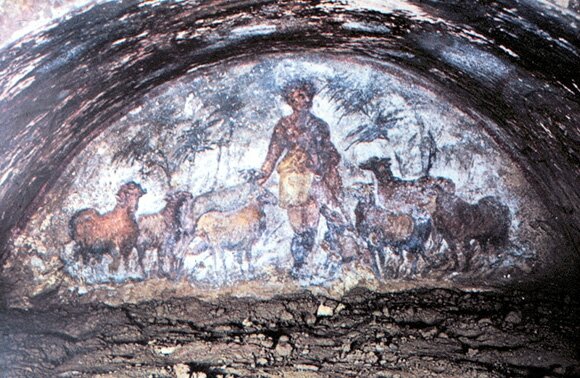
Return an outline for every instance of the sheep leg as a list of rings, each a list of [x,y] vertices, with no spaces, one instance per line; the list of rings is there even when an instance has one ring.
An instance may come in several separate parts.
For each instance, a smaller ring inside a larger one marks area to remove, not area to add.
[[[109,265],[109,272],[112,273],[117,272],[120,266],[121,262],[121,255],[119,251],[115,248],[111,251],[111,256],[113,260]]]
[[[161,275],[164,277],[169,278],[175,273],[175,267],[176,239],[172,236],[168,236],[163,242],[160,248],[160,253],[163,257],[163,263],[161,271]],[[167,270],[164,268],[167,267]]]
[[[174,270],[176,274],[175,277],[177,281],[182,278],[184,274],[184,266],[185,254],[187,250],[189,239],[182,238],[177,242],[176,250],[179,252],[178,257],[174,257]]]
[[[413,275],[417,275],[418,271],[418,263],[420,258],[422,257],[425,262],[427,263],[427,259],[425,253],[425,251],[421,248],[417,249],[419,250],[415,250],[411,251],[413,260],[412,265],[411,274]]]
[[[248,267],[248,272],[252,275],[255,271],[254,267],[251,262],[252,262],[252,256],[251,247],[245,250],[245,256]]]
[[[419,253],[422,258],[423,258],[425,265],[423,269],[423,272],[427,271],[429,269],[430,271],[431,263],[431,259],[427,254],[427,250],[424,248],[420,248]]]
[[[229,276],[226,261],[225,256],[225,252],[221,246],[219,246],[218,249],[220,254],[223,267],[223,283],[226,284],[229,282]]]
[[[75,245],[75,250],[74,259],[76,260],[78,259],[82,265],[88,264],[90,261],[90,257],[88,251],[88,247],[77,245],[76,247]]]
[[[117,271],[122,263],[126,270],[128,270],[129,266],[129,261],[130,257],[133,247],[134,243],[132,242],[125,242],[121,247],[113,249],[118,253],[116,255],[117,259],[117,263],[114,265],[116,266],[115,271],[116,269]],[[114,261],[115,263],[115,257],[113,257]]]
[[[177,260],[173,254],[171,254],[168,258],[169,262],[168,266],[169,272],[171,277],[167,277],[169,278],[178,276],[177,275]]]
[[[382,249],[369,245],[369,250],[370,250],[373,257],[373,260],[372,267],[374,271],[376,277],[380,280],[383,278],[384,273],[382,267],[383,269],[383,262],[381,261]]]
[[[465,259],[465,263],[462,270],[464,272],[470,271],[472,259],[474,256],[474,251],[472,247],[469,242],[470,241],[466,241],[464,244],[463,248]]]
[[[418,256],[416,252],[411,249],[405,251],[401,251],[401,254],[403,261],[409,261],[411,266],[410,268],[409,275],[412,276],[416,274],[418,260]],[[405,253],[404,255],[403,257],[403,253]]]
[[[167,275],[165,269],[166,257],[163,251],[162,250],[163,247],[161,245],[158,249],[157,256],[157,273],[159,277],[167,277]]]
[[[398,250],[398,247],[394,246],[392,242],[383,244],[381,248],[383,261],[383,272],[384,278],[399,278],[399,271],[404,261],[402,257],[401,251]],[[393,261],[393,256],[396,256],[398,261]]]
[[[184,257],[185,252],[187,245],[187,239],[183,237],[179,237],[175,242],[175,247],[174,245],[173,253],[171,258],[172,264],[171,268],[174,273],[174,276],[176,280],[180,278],[182,274]]]
[[[240,271],[243,277],[247,276],[247,274],[252,273],[253,273],[253,268],[251,265],[251,246],[247,247],[245,247],[239,250],[237,255],[238,263],[240,266]],[[248,264],[247,265],[247,269],[245,274],[244,270],[244,263]]]
[[[146,252],[146,248],[145,250],[144,246],[140,246],[137,248],[138,262],[140,267],[142,271],[143,275],[144,278],[148,278],[149,275],[146,273],[145,269],[144,260]]]
[[[214,267],[214,272],[216,283],[219,279],[218,268],[218,258],[217,254],[218,254],[217,248],[216,248],[212,245],[211,244],[212,255],[213,253]]]
[[[165,249],[165,245],[163,245],[159,247],[158,258],[158,267],[159,265],[158,271],[160,276],[166,278],[170,278],[170,276],[172,268],[172,262],[171,258]]]
[[[214,270],[216,281],[217,282],[221,281],[222,285],[227,283],[228,274],[227,276],[227,266],[225,260],[225,253],[219,244],[218,246],[212,245],[212,249],[214,257]],[[220,276],[218,266],[218,259],[221,259],[223,270],[223,277],[220,281]]]
[[[446,256],[446,265],[444,266],[445,270],[457,271],[458,270],[460,265],[459,256],[459,252],[457,248],[456,248],[454,244],[450,244],[447,253],[451,255],[452,256]],[[450,267],[448,261],[452,259],[452,264]]]
[[[244,252],[243,250],[239,250],[235,252],[236,256],[236,260],[239,266],[241,275],[244,276],[244,271],[243,267],[244,259]]]

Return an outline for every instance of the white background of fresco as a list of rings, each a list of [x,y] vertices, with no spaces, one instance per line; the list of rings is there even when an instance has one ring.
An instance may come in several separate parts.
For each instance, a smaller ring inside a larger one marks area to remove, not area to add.
[[[546,243],[546,235],[530,227],[531,221],[540,219],[544,211],[533,196],[519,170],[483,131],[482,125],[485,121],[459,111],[444,98],[430,91],[417,80],[390,67],[379,68],[359,61],[315,57],[279,58],[229,67],[221,66],[204,73],[195,73],[156,90],[118,122],[94,140],[69,166],[24,233],[14,240],[14,253],[31,255],[29,262],[37,280],[46,280],[60,263],[72,278],[89,284],[124,281],[143,277],[134,252],[128,268],[112,273],[106,268],[111,259],[106,256],[101,265],[82,266],[73,259],[73,243],[69,237],[68,220],[79,209],[92,207],[103,213],[115,206],[114,194],[122,183],[132,180],[139,181],[148,192],[140,201],[138,215],[159,211],[164,205],[163,197],[168,190],[186,190],[196,195],[241,183],[240,169],[261,169],[273,128],[279,119],[291,111],[280,96],[283,86],[297,79],[307,79],[315,83],[319,91],[314,100],[313,113],[330,125],[332,141],[342,155],[340,170],[346,192],[347,206],[352,215],[356,200],[349,189],[356,182],[373,182],[374,176],[357,168],[359,163],[373,156],[392,158],[394,175],[407,179],[418,178],[424,173],[420,145],[421,138],[431,132],[440,151],[430,174],[450,178],[457,184],[457,195],[473,203],[485,195],[499,196],[512,212],[511,246],[500,256],[488,256],[490,269],[513,266],[526,270],[535,253],[529,246],[540,247]],[[219,140],[228,125],[235,126],[232,145],[197,153],[193,162],[186,161],[173,174],[170,188],[160,170],[154,170],[146,175],[140,173],[140,163],[112,162],[113,155],[146,125],[149,114],[164,112],[175,127],[167,132],[177,134],[197,120],[221,119],[219,126],[211,129],[210,140]],[[271,280],[292,267],[290,244],[293,235],[285,211],[274,205],[266,208],[268,228],[252,252],[255,272],[242,274],[232,254],[226,252],[226,272],[220,264],[215,268],[212,250],[196,251],[198,240],[193,240],[182,257],[185,269],[182,275],[194,285],[230,285],[241,280]],[[346,151],[351,141],[345,136],[357,127],[370,121],[361,113],[344,116],[325,88],[334,79],[366,95],[375,109],[401,109],[404,119],[388,132],[390,141],[382,140],[356,144]],[[301,285],[339,285],[347,279],[353,282],[373,278],[370,268],[361,264],[341,265],[339,256],[321,250],[318,242],[307,264],[309,276],[301,281]],[[226,115],[210,101],[220,97],[225,103],[230,96],[237,96],[244,105],[232,114]],[[267,182],[267,188],[277,195],[277,173]],[[326,226],[322,217],[317,240],[323,237]],[[403,165],[397,163],[395,153],[401,158]],[[151,265],[153,256],[147,256],[147,264]]]

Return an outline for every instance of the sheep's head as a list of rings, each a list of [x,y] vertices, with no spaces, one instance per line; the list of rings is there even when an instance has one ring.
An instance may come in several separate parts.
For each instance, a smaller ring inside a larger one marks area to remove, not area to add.
[[[167,195],[165,198],[169,206],[175,206],[176,213],[175,214],[175,221],[178,227],[182,232],[187,234],[190,231],[194,229],[195,225],[195,220],[191,216],[192,208],[194,203],[194,199],[193,195],[189,192],[185,191],[177,191]]]
[[[380,158],[375,156],[370,158],[364,162],[360,164],[359,163],[359,168],[364,170],[379,171],[382,169],[390,169],[391,167],[391,159],[387,157]]]
[[[116,195],[117,203],[122,206],[129,207],[136,210],[138,205],[139,198],[145,194],[146,194],[146,190],[139,184],[132,181],[122,185],[119,189]]]
[[[194,197],[193,196],[190,192],[184,191],[176,191],[174,192],[166,193],[165,200],[167,203],[178,204],[184,202],[182,201],[190,200]]]

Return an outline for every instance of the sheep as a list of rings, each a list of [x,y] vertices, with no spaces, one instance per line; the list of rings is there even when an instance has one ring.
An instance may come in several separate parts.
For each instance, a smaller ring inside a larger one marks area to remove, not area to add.
[[[328,252],[337,252],[340,254],[343,263],[351,263],[360,253],[362,248],[359,244],[356,235],[352,226],[339,211],[332,210],[326,205],[321,205],[320,212],[325,218],[327,227],[321,247]]]
[[[373,184],[363,185],[358,196],[359,200],[355,208],[355,222],[357,233],[367,244],[372,260],[371,264],[376,276],[380,279],[384,277],[383,269],[386,257],[385,248],[390,248],[401,257],[401,247],[412,237],[415,226],[412,217],[406,214],[399,214],[386,210],[375,203]],[[391,273],[396,276],[396,271]]]
[[[242,268],[244,256],[251,271],[251,249],[260,237],[265,229],[265,214],[263,208],[264,205],[276,205],[277,199],[271,192],[264,188],[256,185],[255,187],[258,193],[248,204],[236,210],[224,212],[216,210],[207,212],[201,215],[196,223],[195,231],[195,235],[200,237],[209,246],[213,249],[214,263],[217,276],[217,253],[219,252],[223,259],[223,249],[238,251],[238,262]]]
[[[384,206],[396,205],[400,210],[404,210],[408,209],[421,215],[431,215],[435,210],[435,201],[438,193],[435,188],[437,187],[449,193],[455,193],[455,184],[447,178],[439,177],[424,176],[415,180],[404,180],[394,176],[391,169],[391,158],[383,158],[373,157],[359,165],[359,168],[372,171],[376,177],[378,189],[379,199]]]
[[[132,181],[122,185],[116,194],[116,205],[112,211],[102,214],[91,208],[78,211],[70,218],[69,227],[71,237],[80,249],[76,252],[81,254],[82,263],[94,256],[101,262],[103,253],[112,253],[113,261],[109,267],[110,272],[119,269],[121,256],[126,262],[132,250],[136,245],[139,234],[139,229],[135,219],[135,215],[140,197],[147,192],[139,184]]]
[[[509,239],[509,230],[511,223],[511,217],[509,207],[503,204],[497,197],[491,196],[483,197],[475,204],[470,204],[457,196],[449,193],[439,187],[436,202],[436,209],[433,215],[434,224],[437,232],[447,243],[453,254],[455,262],[453,269],[457,269],[459,265],[458,256],[458,244],[460,244],[466,257],[464,270],[469,269],[472,252],[470,245],[471,240],[476,240],[485,251],[489,246],[498,247],[505,245]]]
[[[164,277],[170,274],[163,269],[166,261],[170,271],[176,269],[176,261],[174,256],[176,243],[180,238],[184,232],[182,218],[182,208],[187,207],[187,204],[192,201],[193,197],[191,193],[184,191],[177,191],[172,193],[168,193],[165,198],[166,204],[162,210],[156,213],[143,215],[138,218],[138,223],[140,234],[137,244],[138,257],[141,268],[145,273],[144,263],[143,261],[146,250],[157,249],[157,261],[158,269]]]
[[[407,251],[410,258],[412,259],[411,274],[417,274],[419,257],[422,257],[425,262],[430,263],[429,258],[427,255],[425,246],[431,236],[434,227],[431,217],[417,217],[413,218],[414,226],[412,233],[405,239],[397,243],[396,246],[399,251],[399,255],[401,259],[403,258],[402,251]]]
[[[255,197],[257,173],[253,170],[243,171],[242,175],[246,182],[236,185],[218,190],[213,190],[196,196],[181,208],[182,217],[181,221],[183,225],[184,232],[190,235],[194,235],[197,223],[200,216],[211,211],[228,212],[236,210],[244,206]]]

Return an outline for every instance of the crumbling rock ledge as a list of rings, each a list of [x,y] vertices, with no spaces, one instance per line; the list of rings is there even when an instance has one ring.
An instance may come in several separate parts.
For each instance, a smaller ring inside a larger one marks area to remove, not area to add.
[[[215,302],[207,302],[192,298],[167,300],[113,307],[97,304],[29,311],[11,310],[0,313],[0,368],[3,377],[56,376],[199,377],[273,377],[284,376],[317,377],[394,377],[419,376],[472,377],[533,376],[578,376],[580,369],[577,345],[579,302],[570,296],[514,291],[503,293],[470,292],[442,289],[419,290],[386,294],[378,294],[358,288],[338,301],[303,293],[262,302],[250,299],[224,298]]]

